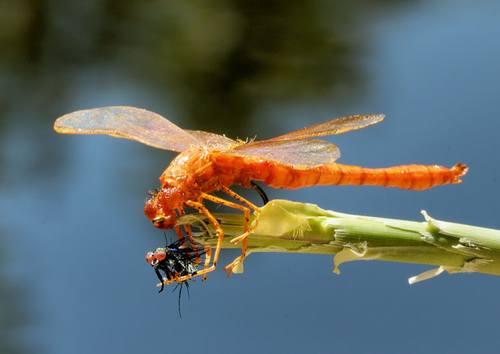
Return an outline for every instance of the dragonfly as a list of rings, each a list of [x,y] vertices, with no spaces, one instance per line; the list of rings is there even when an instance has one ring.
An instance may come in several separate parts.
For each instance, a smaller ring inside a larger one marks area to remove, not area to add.
[[[340,156],[340,150],[334,143],[316,138],[324,136],[340,134],[370,126],[384,120],[384,114],[351,115],[331,120],[287,133],[267,140],[234,140],[222,135],[203,131],[182,129],[159,114],[143,109],[126,106],[113,106],[76,111],[60,117],[55,121],[54,128],[56,132],[66,134],[101,134],[128,139],[156,148],[179,153],[160,175],[160,188],[151,193],[144,206],[144,213],[158,229],[174,228],[182,239],[183,235],[175,220],[186,213],[185,208],[197,210],[213,227],[217,241],[213,255],[207,255],[202,269],[172,274],[162,283],[183,282],[195,277],[202,277],[216,269],[225,232],[216,218],[205,206],[208,201],[243,212],[244,218],[243,233],[231,239],[232,244],[241,244],[241,254],[224,267],[229,275],[244,263],[248,248],[248,237],[257,224],[249,222],[252,214],[258,214],[260,208],[231,189],[235,185],[252,188],[254,181],[260,181],[273,188],[293,189],[321,185],[381,186],[412,190],[423,190],[442,185],[461,183],[461,178],[469,169],[464,163],[458,163],[450,168],[438,165],[423,165],[413,164],[380,168],[371,168],[335,163]],[[192,234],[188,227],[183,231],[191,238]],[[214,191],[224,194],[224,198],[214,195]]]

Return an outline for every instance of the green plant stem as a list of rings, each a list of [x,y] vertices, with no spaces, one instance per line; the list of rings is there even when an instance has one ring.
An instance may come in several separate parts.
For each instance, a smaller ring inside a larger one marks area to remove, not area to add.
[[[361,260],[377,260],[434,265],[438,268],[408,279],[413,283],[431,278],[445,271],[450,273],[475,272],[500,275],[500,231],[496,230],[442,221],[432,218],[423,210],[424,221],[418,222],[347,214],[322,209],[315,205],[284,200],[273,200],[261,208],[261,212],[252,221],[254,225],[253,232],[248,238],[249,253],[260,252],[280,252],[330,254],[335,254],[334,271],[339,273],[339,265],[348,261]],[[235,214],[217,214],[216,216],[225,232],[223,248],[233,248],[240,247],[229,242],[231,238],[240,235],[243,231],[243,217]],[[198,239],[202,244],[214,247],[217,241],[213,234],[213,228],[209,225],[208,232],[197,233]],[[181,219],[180,223],[188,223],[202,230],[208,230],[200,224],[206,224],[197,217],[188,216]]]

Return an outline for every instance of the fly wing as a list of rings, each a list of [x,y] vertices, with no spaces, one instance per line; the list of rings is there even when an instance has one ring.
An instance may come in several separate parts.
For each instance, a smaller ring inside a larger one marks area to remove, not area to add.
[[[269,140],[241,145],[225,153],[235,155],[246,156],[292,165],[308,167],[332,163],[340,157],[340,151],[337,146],[329,142],[321,140],[306,140],[301,139],[293,140],[273,141]]]
[[[112,106],[72,112],[57,119],[54,124],[54,128],[56,132],[64,134],[101,134],[133,140],[144,144],[150,146],[161,149],[181,152],[187,149],[192,145],[200,145],[203,143],[198,140],[196,136],[182,129],[160,115],[150,111],[133,107],[123,106]]]
[[[272,141],[278,141],[291,140],[306,139],[315,137],[340,134],[359,129],[375,124],[383,120],[385,116],[382,114],[375,114],[373,115],[355,115],[347,116],[335,119],[290,132],[286,134],[278,136],[267,140]]]

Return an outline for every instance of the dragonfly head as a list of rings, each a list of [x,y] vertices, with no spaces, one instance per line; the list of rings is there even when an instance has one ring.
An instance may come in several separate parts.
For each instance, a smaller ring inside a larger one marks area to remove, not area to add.
[[[170,207],[171,203],[171,199],[167,197],[172,194],[170,192],[164,189],[154,190],[148,193],[149,197],[145,202],[144,211],[145,214],[152,222],[155,227],[163,229],[169,229],[175,226],[176,221],[177,217],[176,213],[174,209]]]

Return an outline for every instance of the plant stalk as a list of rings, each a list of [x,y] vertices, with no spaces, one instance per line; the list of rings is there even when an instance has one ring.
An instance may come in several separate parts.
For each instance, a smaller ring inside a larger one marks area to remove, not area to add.
[[[340,273],[339,266],[343,263],[358,260],[376,260],[434,265],[438,267],[408,279],[411,284],[434,277],[446,271],[450,273],[476,272],[496,275],[500,275],[500,230],[491,229],[437,220],[422,211],[424,220],[420,222],[365,216],[346,214],[322,209],[315,205],[284,200],[273,200],[260,209],[260,213],[252,218],[252,233],[248,238],[248,253],[263,252],[276,252],[330,254],[334,255],[334,272]],[[225,233],[222,248],[237,248],[241,246],[230,243],[230,239],[243,233],[243,216],[235,214],[215,214]],[[195,234],[200,243],[214,247],[217,242],[212,226],[198,216],[188,215],[178,220],[180,224],[189,224],[201,231]]]

